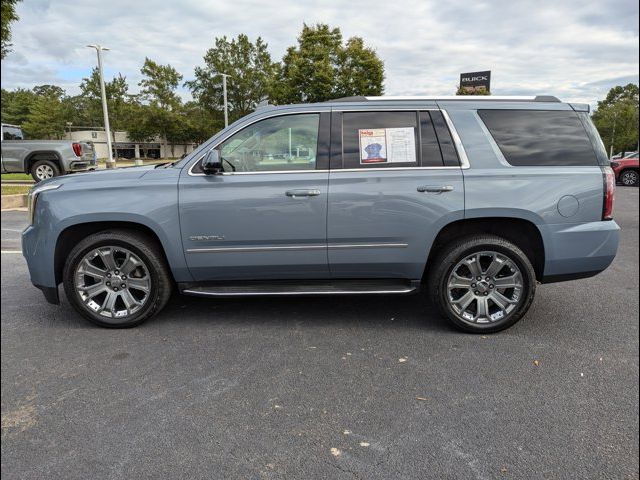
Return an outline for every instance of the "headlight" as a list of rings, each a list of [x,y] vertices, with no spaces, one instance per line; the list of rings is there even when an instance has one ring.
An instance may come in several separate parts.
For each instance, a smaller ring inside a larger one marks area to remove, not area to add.
[[[62,184],[46,184],[41,186],[34,186],[29,192],[27,197],[27,201],[28,213],[30,225],[33,225],[36,206],[38,195],[43,192],[59,188]]]

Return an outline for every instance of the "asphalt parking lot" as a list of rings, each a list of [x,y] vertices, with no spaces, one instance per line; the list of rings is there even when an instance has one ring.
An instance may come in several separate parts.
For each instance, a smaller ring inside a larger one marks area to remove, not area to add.
[[[30,285],[25,261],[19,253],[19,233],[27,221],[25,212],[2,212],[2,479],[172,478],[279,479],[339,478],[348,479],[638,478],[638,188],[618,188],[617,219],[623,230],[619,256],[606,272],[591,279],[541,286],[527,318],[506,332],[488,336],[462,334],[450,329],[421,297],[210,300],[176,296],[155,320],[131,330],[103,330],[82,321],[65,300],[60,307],[48,305],[39,291]]]

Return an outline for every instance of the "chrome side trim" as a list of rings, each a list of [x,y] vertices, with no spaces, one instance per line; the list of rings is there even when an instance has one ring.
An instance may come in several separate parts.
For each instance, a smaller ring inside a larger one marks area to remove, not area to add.
[[[342,295],[346,294],[355,295],[384,294],[403,294],[412,292],[416,290],[416,287],[407,287],[400,290],[381,290],[359,291],[350,290],[330,291],[316,291],[292,292],[227,292],[207,292],[188,289],[182,290],[182,292],[180,293],[198,296],[222,296],[226,297],[241,296],[285,296],[308,295]]]
[[[363,172],[372,171],[376,172],[383,171],[404,171],[427,170],[447,170],[449,169],[460,170],[461,167],[457,166],[441,166],[436,167],[390,167],[368,168],[358,168],[342,169],[338,169],[330,170],[331,174],[343,172]]]
[[[441,110],[442,114],[449,129],[456,149],[460,160],[460,168],[465,169],[469,169],[470,165],[469,160],[461,140],[453,123],[446,110]]]
[[[374,244],[329,244],[327,249],[344,249],[367,248],[405,248],[409,247],[407,243],[378,243]]]
[[[280,174],[310,173],[327,173],[330,171],[327,169],[318,170],[312,169],[314,170],[292,170],[270,171],[243,172],[223,172],[216,175],[223,176],[248,175]],[[188,173],[191,176],[208,176],[203,173],[192,173],[191,168]],[[195,166],[198,162],[194,163],[194,167]],[[209,175],[212,176],[217,176],[215,175]]]
[[[333,249],[353,249],[390,248],[408,248],[408,243],[372,243],[370,244],[340,244],[318,245],[302,245],[280,246],[256,247],[221,247],[199,248],[187,249],[185,253],[239,253],[256,252],[279,251],[299,251],[310,250]]]

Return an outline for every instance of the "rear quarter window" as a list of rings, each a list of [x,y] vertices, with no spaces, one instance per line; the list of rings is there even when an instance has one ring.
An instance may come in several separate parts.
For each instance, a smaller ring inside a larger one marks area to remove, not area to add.
[[[488,129],[507,161],[513,166],[597,166],[598,162],[589,136],[576,112],[572,111],[503,110],[478,110],[478,114]]]

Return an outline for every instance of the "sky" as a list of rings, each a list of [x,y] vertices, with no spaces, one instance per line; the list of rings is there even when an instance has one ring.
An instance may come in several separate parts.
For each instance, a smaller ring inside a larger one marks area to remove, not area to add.
[[[86,44],[99,43],[111,49],[104,54],[105,74],[108,80],[119,72],[126,76],[132,92],[137,92],[141,66],[146,56],[162,64],[171,64],[188,80],[193,78],[194,67],[203,64],[202,58],[217,36],[247,34],[252,40],[259,36],[267,42],[273,59],[280,60],[288,46],[294,45],[303,24],[327,23],[332,27],[340,27],[344,37],[361,36],[367,45],[375,49],[385,65],[385,95],[450,95],[455,93],[460,73],[492,70],[491,90],[494,95],[555,95],[563,100],[595,104],[612,86],[638,82],[639,56],[638,4],[636,0],[520,0],[479,1],[475,0],[335,0],[330,2],[303,0],[126,0],[25,0],[16,6],[20,20],[12,25],[14,50],[2,62],[1,84],[5,89],[28,88],[42,84],[59,84],[70,94],[79,94],[79,84],[96,63],[96,54]],[[190,98],[188,90],[181,87],[182,98]]]

